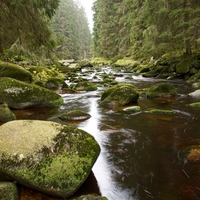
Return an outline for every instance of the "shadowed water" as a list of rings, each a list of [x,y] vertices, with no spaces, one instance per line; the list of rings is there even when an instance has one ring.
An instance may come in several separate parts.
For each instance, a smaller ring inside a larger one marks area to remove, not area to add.
[[[93,168],[93,172],[102,195],[107,197],[110,200],[130,200],[139,199],[143,200],[147,199],[166,200],[200,199],[200,167],[199,163],[188,163],[180,157],[180,152],[183,148],[193,144],[199,144],[200,140],[200,125],[199,121],[200,115],[200,109],[193,109],[186,106],[190,103],[195,102],[200,100],[189,97],[187,94],[195,90],[190,85],[181,80],[169,81],[177,90],[180,96],[171,98],[166,98],[148,99],[144,96],[140,97],[137,104],[141,107],[141,112],[137,113],[124,112],[122,108],[114,110],[110,110],[100,107],[98,103],[100,98],[101,92],[104,88],[99,87],[98,91],[75,94],[63,94],[65,104],[59,108],[49,110],[43,109],[29,109],[25,111],[16,111],[16,115],[20,112],[27,112],[20,114],[21,118],[40,119],[46,119],[55,121],[64,124],[70,124],[86,131],[93,135],[100,145],[101,149],[101,153]],[[162,82],[167,80],[145,78],[128,74],[120,73],[124,76],[117,76],[116,81],[133,82],[137,89],[141,91],[158,82]],[[91,118],[85,121],[79,122],[66,122],[58,119],[58,115],[63,112],[73,109],[80,109],[91,114]],[[166,109],[172,109],[178,113],[174,115],[146,114],[143,111],[153,108]],[[131,77],[131,79],[126,79],[126,77]]]

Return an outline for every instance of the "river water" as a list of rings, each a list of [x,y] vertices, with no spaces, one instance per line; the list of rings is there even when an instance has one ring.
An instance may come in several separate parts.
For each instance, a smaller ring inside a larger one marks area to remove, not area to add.
[[[151,78],[144,78],[127,73],[119,72],[115,72],[110,68],[104,67],[103,72],[115,75],[116,81],[123,82],[132,82],[138,90],[141,91],[158,82],[168,82],[176,88],[179,94],[177,97],[167,98],[147,99],[145,95],[141,95],[137,103],[141,108],[141,112],[137,113],[126,112],[121,108],[113,110],[106,109],[99,106],[99,102],[101,93],[105,88],[99,84],[98,91],[88,92],[82,92],[74,94],[62,94],[65,104],[58,108],[50,109],[28,109],[14,112],[22,119],[39,119],[50,120],[65,124],[70,124],[86,131],[95,137],[101,148],[101,153],[93,168],[93,172],[96,179],[99,190],[102,196],[106,196],[110,200],[144,200],[148,199],[165,200],[181,200],[189,199],[193,200],[200,199],[200,166],[198,162],[190,163],[186,162],[180,155],[181,150],[190,145],[199,144],[200,140],[200,110],[189,108],[187,104],[200,101],[187,95],[195,89],[189,84],[182,80],[170,80]],[[77,122],[72,122],[62,121],[57,118],[59,114],[73,109],[80,109],[91,114],[91,118],[85,121]],[[162,109],[172,109],[178,113],[174,115],[146,114],[144,111],[155,108]],[[95,72],[85,72],[87,78],[92,80]],[[92,188],[92,184],[86,186]]]

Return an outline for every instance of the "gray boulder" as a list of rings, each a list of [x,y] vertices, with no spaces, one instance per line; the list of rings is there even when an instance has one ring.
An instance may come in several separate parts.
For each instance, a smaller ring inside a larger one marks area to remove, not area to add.
[[[17,109],[22,109],[30,107],[56,107],[62,104],[63,103],[63,99],[61,96],[50,90],[34,84],[27,83],[10,78],[6,77],[2,78],[0,78],[0,103],[6,102],[10,108]]]
[[[91,169],[100,153],[100,147],[91,135],[84,131],[71,126],[62,125],[56,122],[33,120],[16,120],[14,121],[8,122],[0,126],[0,134],[1,138],[0,143],[0,168],[1,180],[7,180],[7,179],[15,181],[28,188],[50,195],[65,198],[73,194],[82,184],[86,179],[91,171]]]

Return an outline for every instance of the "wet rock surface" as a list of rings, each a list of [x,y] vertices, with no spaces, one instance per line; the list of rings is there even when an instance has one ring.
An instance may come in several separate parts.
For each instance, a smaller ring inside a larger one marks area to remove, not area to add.
[[[97,158],[100,152],[99,146],[93,137],[85,131],[69,126],[59,124],[55,122],[34,120],[16,120],[3,124],[0,128],[0,133],[1,137],[0,144],[1,148],[0,153],[0,179],[4,181],[9,179],[15,181],[28,188],[50,195],[60,197],[67,197],[73,194],[82,184],[86,179],[91,171],[91,169]]]
[[[62,104],[63,100],[61,96],[52,91],[34,84],[24,83],[26,82],[18,81],[18,80],[6,77],[2,77],[4,78],[0,78],[0,103],[6,102],[10,108],[18,109],[22,109],[32,107],[56,107]]]

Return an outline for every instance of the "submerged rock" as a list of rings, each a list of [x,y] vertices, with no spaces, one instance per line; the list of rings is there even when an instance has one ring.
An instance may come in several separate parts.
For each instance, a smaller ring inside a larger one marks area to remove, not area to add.
[[[14,120],[16,120],[16,118],[15,114],[11,111],[6,103],[2,103],[4,104],[0,104],[0,121],[2,122],[6,122]]]
[[[32,107],[56,107],[62,104],[63,100],[61,96],[50,90],[39,86],[34,84],[27,83],[10,78],[0,78],[0,103],[6,102],[10,108],[17,109],[22,109]]]
[[[0,168],[1,180],[7,180],[7,179],[15,181],[28,188],[50,195],[64,198],[73,194],[82,184],[86,179],[91,171],[92,167],[100,153],[100,147],[91,135],[84,131],[71,126],[62,125],[54,122],[34,120],[15,120],[15,121],[4,123],[0,128],[0,134],[1,138],[0,143]]]
[[[73,110],[68,112],[67,112],[60,115],[59,116],[60,119],[65,120],[70,120],[74,121],[73,120],[77,121],[89,119],[91,116],[91,115],[83,111],[79,110]]]
[[[17,187],[15,183],[9,182],[0,182],[0,199],[3,200],[18,200],[19,198],[19,192]]]
[[[197,102],[189,104],[190,107],[196,108],[200,108],[200,102]]]
[[[155,110],[144,111],[144,113],[153,114],[161,114],[172,115],[176,114],[176,111],[170,110],[157,109],[153,109]]]
[[[141,110],[140,106],[132,106],[130,107],[124,108],[123,111],[132,112],[140,112]]]
[[[147,97],[151,98],[160,97],[168,97],[177,96],[178,94],[174,87],[171,85],[167,83],[159,83],[157,84],[156,84],[150,87],[147,92]]]
[[[139,97],[139,93],[138,92],[132,84],[128,83],[120,83],[104,91],[101,97],[101,100],[100,105],[107,108],[113,108],[126,105],[132,103],[136,103]]]

